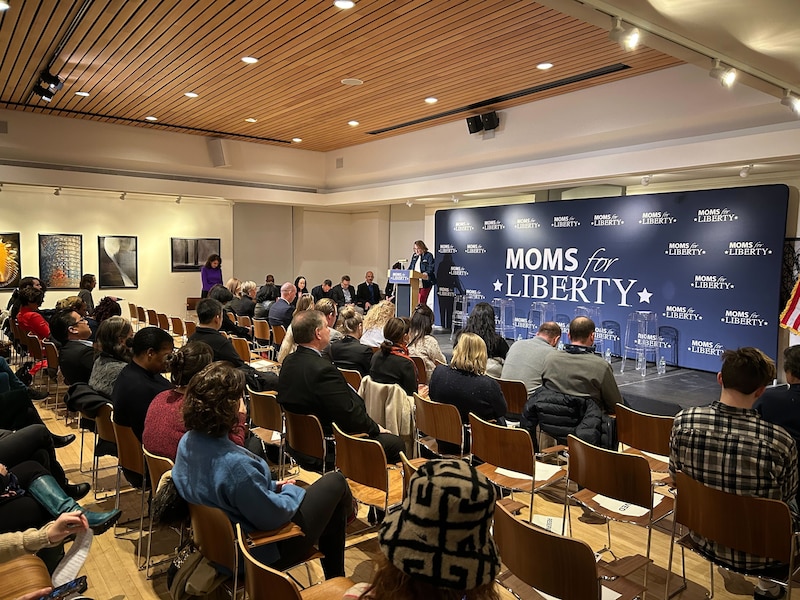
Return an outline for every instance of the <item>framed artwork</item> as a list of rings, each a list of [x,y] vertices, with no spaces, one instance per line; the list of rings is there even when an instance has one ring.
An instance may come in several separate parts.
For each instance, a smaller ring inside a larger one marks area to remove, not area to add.
[[[21,268],[20,245],[20,233],[0,233],[0,291],[5,289],[12,290],[19,286]]]
[[[219,238],[171,238],[171,268],[172,272],[181,272],[194,271],[199,272],[209,256],[213,254],[220,255],[221,241]]]
[[[137,236],[98,236],[98,258],[99,266],[97,276],[99,289],[116,288],[138,288],[138,267]]]
[[[79,289],[80,280],[82,275],[82,234],[39,234],[39,278],[48,289]]]

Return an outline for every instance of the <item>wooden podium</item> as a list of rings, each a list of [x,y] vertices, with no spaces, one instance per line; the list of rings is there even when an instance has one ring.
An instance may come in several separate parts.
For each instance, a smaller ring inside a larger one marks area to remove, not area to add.
[[[395,293],[396,315],[399,317],[410,317],[413,313],[418,303],[420,288],[423,274],[415,270],[391,269],[388,272],[388,281],[395,285]]]

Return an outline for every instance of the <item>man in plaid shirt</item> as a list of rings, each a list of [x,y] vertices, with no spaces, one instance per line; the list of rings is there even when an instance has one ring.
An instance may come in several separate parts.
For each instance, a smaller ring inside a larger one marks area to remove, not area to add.
[[[757,348],[744,347],[737,350],[726,350],[722,355],[723,364],[717,378],[722,387],[720,399],[709,406],[685,409],[676,416],[671,434],[670,472],[673,476],[679,470],[710,487],[731,493],[782,500],[787,503],[796,517],[798,512],[795,498],[798,486],[798,462],[796,442],[783,428],[763,420],[752,406],[775,376],[775,364]],[[694,541],[706,552],[735,568],[754,570],[775,566],[775,562],[728,548],[692,534]],[[754,592],[754,599],[770,599],[783,597],[784,588],[760,578]]]

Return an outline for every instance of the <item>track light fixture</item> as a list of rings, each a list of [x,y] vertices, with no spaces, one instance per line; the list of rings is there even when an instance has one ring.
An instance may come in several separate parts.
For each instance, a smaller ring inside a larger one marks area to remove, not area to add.
[[[721,63],[720,59],[714,59],[713,66],[709,72],[709,76],[719,80],[722,86],[730,88],[736,80],[737,74],[736,69],[727,66]]]
[[[800,98],[794,95],[789,89],[784,90],[784,95],[781,100],[781,104],[790,108],[796,115],[800,116]]]
[[[454,195],[452,195],[451,199],[454,204],[456,204],[460,201],[459,200],[458,196]]]
[[[180,195],[179,195],[176,200],[176,204],[181,204],[182,200],[182,196]]]
[[[636,26],[626,30],[622,23],[622,19],[618,17],[613,17],[612,27],[609,33],[609,38],[619,44],[623,50],[629,51],[636,49],[641,38],[641,32]]]
[[[753,167],[753,164],[749,164],[742,167],[739,172],[739,176],[742,178],[747,178],[749,175]]]
[[[646,174],[648,175],[644,175],[641,179],[641,185],[646,187],[650,184],[652,179],[652,175],[650,174]]]
[[[409,207],[413,206],[413,201],[409,199],[409,200],[406,201],[406,206]]]
[[[54,196],[60,196],[62,188],[60,187],[56,187],[54,191]]]
[[[38,85],[33,88],[33,93],[39,96],[46,102],[51,102],[54,95],[54,91],[43,87]]]
[[[123,201],[126,200],[127,193],[126,192],[122,192],[119,197],[119,199]]]
[[[54,92],[59,91],[63,86],[63,82],[60,78],[52,74],[46,69],[40,73],[40,81],[43,87],[48,88]]]

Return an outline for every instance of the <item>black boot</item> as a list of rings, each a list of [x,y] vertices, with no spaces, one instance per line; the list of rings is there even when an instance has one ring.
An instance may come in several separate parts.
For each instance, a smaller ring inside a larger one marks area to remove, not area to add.
[[[75,441],[76,437],[74,434],[69,434],[62,436],[50,433],[53,443],[54,448],[62,448],[70,444]]]
[[[79,511],[84,513],[95,535],[101,534],[114,525],[121,516],[121,511],[115,509],[108,512],[98,512],[86,511],[73,499],[64,492],[53,477],[49,475],[42,475],[29,484],[28,491],[54,518],[64,513]]]
[[[75,500],[79,500],[86,496],[89,492],[91,490],[91,486],[87,483],[82,483],[74,484],[66,483],[62,488],[66,494]]]

